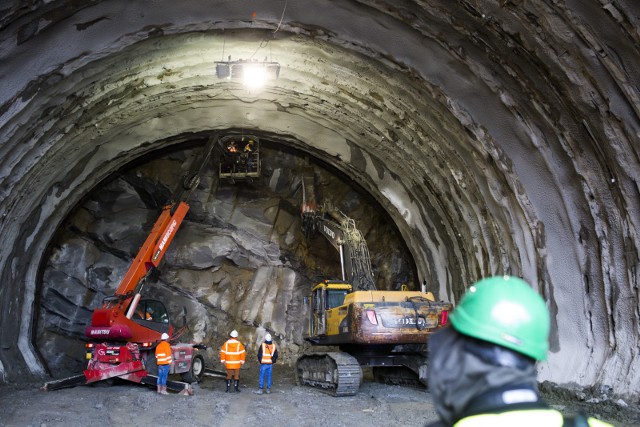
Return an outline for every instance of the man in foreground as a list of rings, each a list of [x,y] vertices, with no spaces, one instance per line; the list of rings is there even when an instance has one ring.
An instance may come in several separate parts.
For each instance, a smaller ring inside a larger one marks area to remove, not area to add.
[[[429,341],[430,355],[428,386],[441,421],[429,426],[480,427],[532,426],[557,427],[581,426],[588,427],[611,427],[610,424],[580,414],[574,417],[566,417],[558,411],[550,408],[540,397],[537,387],[536,362],[545,360],[547,356],[550,319],[544,300],[522,279],[509,276],[485,278],[469,288],[451,315],[451,325],[435,334]]]

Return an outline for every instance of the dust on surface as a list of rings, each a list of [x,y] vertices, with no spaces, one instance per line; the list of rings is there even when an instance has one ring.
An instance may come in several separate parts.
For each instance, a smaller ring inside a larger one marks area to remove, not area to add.
[[[317,427],[326,426],[372,427],[398,424],[405,426],[421,426],[438,419],[428,394],[424,390],[381,384],[366,380],[356,396],[337,398],[311,388],[296,386],[292,367],[275,364],[272,393],[259,395],[254,393],[258,387],[258,375],[255,369],[241,370],[240,393],[225,393],[226,383],[224,379],[207,377],[199,384],[194,384],[194,396],[184,396],[172,393],[168,396],[159,395],[151,388],[130,383],[123,383],[110,386],[82,386],[47,392],[38,390],[41,384],[0,387],[0,426],[32,426],[36,427],[67,426],[141,426],[164,425],[212,426],[268,425],[272,427],[297,426]]]
[[[314,389],[296,385],[292,367],[275,364],[272,393],[259,395],[254,393],[257,389],[258,379],[257,369],[250,367],[241,370],[240,393],[225,393],[226,383],[224,379],[207,377],[199,384],[194,384],[194,396],[184,396],[172,393],[168,396],[158,395],[155,390],[148,387],[125,382],[111,386],[102,385],[82,386],[47,392],[39,390],[42,384],[10,385],[0,386],[0,426],[25,426],[42,427],[65,426],[142,426],[165,425],[212,426],[268,425],[272,427],[288,426],[314,427],[380,427],[392,425],[423,426],[438,419],[429,393],[422,389],[374,383],[365,369],[365,379],[357,396],[338,398]],[[571,402],[559,400],[552,405],[566,412],[572,408]],[[629,419],[629,424],[622,421],[613,424],[620,427],[630,427],[637,424]]]

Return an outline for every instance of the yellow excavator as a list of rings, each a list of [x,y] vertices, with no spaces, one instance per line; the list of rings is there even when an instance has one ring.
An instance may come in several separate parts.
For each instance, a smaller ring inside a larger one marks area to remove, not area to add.
[[[303,176],[302,181],[302,222],[304,235],[309,238],[318,233],[323,235],[340,254],[342,280],[326,280],[314,286],[308,299],[309,307],[308,330],[304,338],[314,346],[335,346],[340,350],[328,352],[312,351],[300,356],[296,363],[296,377],[298,384],[311,386],[337,396],[347,396],[356,394],[362,382],[362,366],[371,366],[374,378],[378,381],[396,384],[426,384],[427,372],[427,337],[446,324],[453,304],[436,300],[431,292],[400,290],[376,290],[366,241],[353,220],[328,204],[319,207],[316,201],[313,176]]]

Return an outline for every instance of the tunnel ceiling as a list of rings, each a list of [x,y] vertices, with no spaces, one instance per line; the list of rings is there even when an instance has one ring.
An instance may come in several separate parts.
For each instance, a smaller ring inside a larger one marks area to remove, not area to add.
[[[217,132],[244,129],[294,147],[335,167],[371,194],[395,223],[415,259],[419,276],[428,279],[442,297],[454,301],[471,282],[485,275],[507,273],[523,276],[546,297],[553,316],[552,356],[540,369],[542,378],[585,385],[611,384],[620,395],[634,395],[640,377],[638,291],[639,155],[639,11],[637,2],[571,1],[228,1],[136,2],[3,2],[0,24],[0,183],[1,231],[4,243],[0,257],[1,287],[0,377],[9,379],[22,372],[39,373],[41,369],[31,346],[31,323],[37,276],[43,253],[58,226],[80,200],[115,170],[154,150]],[[236,82],[216,78],[214,61],[230,59],[279,61],[280,77],[257,92]],[[17,328],[4,327],[15,318],[23,319]]]

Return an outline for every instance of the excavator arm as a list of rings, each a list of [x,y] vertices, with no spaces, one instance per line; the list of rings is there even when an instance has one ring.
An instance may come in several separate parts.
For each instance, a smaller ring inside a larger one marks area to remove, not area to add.
[[[313,177],[306,176],[302,178],[303,198],[301,213],[302,217],[302,225],[305,236],[309,238],[316,233],[321,233],[339,253],[342,273],[342,280],[350,282],[357,290],[376,290],[371,264],[369,250],[363,235],[357,228],[354,220],[350,218],[336,208],[326,203],[319,207],[316,202],[315,191],[313,184]]]

